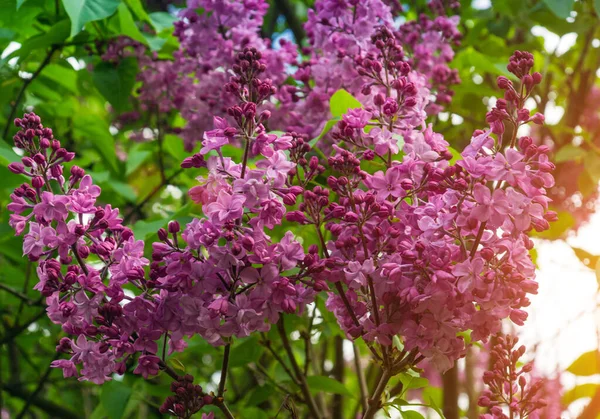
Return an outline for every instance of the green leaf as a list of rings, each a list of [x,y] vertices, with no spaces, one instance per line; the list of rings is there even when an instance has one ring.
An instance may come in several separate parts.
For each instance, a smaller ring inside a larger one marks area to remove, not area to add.
[[[580,384],[569,390],[562,396],[562,403],[565,407],[569,405],[576,400],[583,398],[590,398],[594,396],[600,387],[600,384],[590,383]]]
[[[348,92],[344,89],[340,89],[333,94],[330,100],[330,111],[332,116],[340,118],[342,116],[347,113],[350,109],[361,108],[362,104]]]
[[[336,380],[329,377],[323,376],[310,376],[306,379],[311,392],[323,392],[333,394],[338,394],[353,398],[357,397],[345,386],[345,385]]]
[[[171,155],[180,162],[184,160],[190,154],[185,151],[183,141],[180,137],[172,134],[167,134],[164,139],[163,148]]]
[[[596,256],[580,248],[574,247],[572,247],[572,248],[576,255],[584,265],[591,269],[595,269],[596,265],[597,265],[599,260],[600,260],[600,256]]]
[[[126,175],[129,175],[136,171],[139,167],[142,164],[151,156],[152,152],[148,150],[143,150],[137,149],[140,147],[134,147],[129,152],[127,157],[126,166]]]
[[[131,387],[121,382],[115,381],[113,380],[106,383],[102,386],[102,391],[100,397],[100,403],[102,404],[104,412],[108,417],[110,419],[121,419],[131,395],[132,391]]]
[[[20,8],[26,0],[17,0],[16,3],[16,7],[18,11]]]
[[[140,220],[135,223],[132,228],[136,240],[144,240],[156,233],[159,229],[163,227],[168,223],[169,219],[160,219],[162,220],[148,221]]]
[[[7,166],[11,163],[16,162],[22,160],[7,143],[3,141],[0,141],[0,162],[3,166]]]
[[[567,369],[567,371],[577,376],[589,376],[597,374],[600,374],[600,367],[599,358],[600,354],[595,350],[594,351],[590,351],[583,354],[572,363]]]
[[[400,380],[403,384],[403,393],[410,389],[416,389],[426,387],[429,383],[428,379],[414,376],[410,374],[400,374]]]
[[[264,347],[259,344],[257,338],[253,337],[247,339],[240,344],[234,346],[231,351],[230,364],[231,367],[242,367],[247,365],[258,360],[263,352]]]
[[[544,0],[544,2],[548,7],[556,16],[560,18],[565,19],[570,16],[570,12],[573,10],[574,0]]]
[[[111,170],[118,174],[118,166],[115,148],[114,138],[110,133],[108,125],[101,119],[96,116],[83,114],[74,119],[74,135],[83,140],[91,142],[101,155]]]
[[[174,368],[185,373],[186,370],[184,365],[179,360],[175,358],[172,358],[168,360],[168,363]]]
[[[578,160],[584,157],[587,153],[586,151],[579,147],[569,144],[560,148],[556,154],[554,159],[557,163],[575,160]]]
[[[153,24],[152,20],[144,8],[143,4],[142,4],[141,0],[125,0],[125,2],[131,11],[134,13],[138,20],[145,22],[149,24]]]
[[[75,70],[69,65],[65,66],[58,64],[50,64],[44,68],[43,72],[40,74],[40,78],[47,79],[53,83],[61,86],[68,90],[71,93],[78,93],[77,82],[77,74]]]
[[[593,6],[594,4],[594,9],[596,12],[596,14],[600,16],[600,0],[594,0]]]
[[[159,32],[165,29],[172,29],[173,24],[177,19],[172,15],[166,12],[153,12],[149,16],[155,29]]]
[[[71,20],[71,29],[70,36],[74,36],[82,30],[86,23],[103,19],[112,15],[116,10],[120,3],[120,0],[62,0],[63,5]]]
[[[401,411],[402,418],[407,419],[424,419],[424,416],[420,413],[416,411],[408,410],[410,411]]]
[[[462,159],[460,152],[459,152],[452,147],[448,147],[448,149],[452,155],[453,156],[449,163],[451,165]]]
[[[571,228],[575,225],[575,220],[573,216],[568,212],[564,211],[558,211],[558,221],[550,223],[550,229],[542,232],[533,232],[532,235],[535,236],[551,240],[555,240],[560,238],[564,236],[568,231]]]
[[[117,64],[109,62],[102,62],[95,66],[92,76],[95,85],[98,90],[106,99],[118,112],[122,112],[130,107],[130,98],[133,87],[135,83],[138,70],[137,60],[132,57],[127,57],[121,60]]]
[[[335,126],[340,119],[339,117],[335,117],[335,118],[328,120],[324,127],[323,128],[320,134],[309,142],[310,146],[312,147],[324,136]]]
[[[9,55],[7,58],[18,56],[20,61],[25,60],[31,52],[40,49],[46,49],[53,45],[60,44],[66,40],[69,36],[69,23],[68,19],[64,19],[55,24],[44,34],[35,36],[24,41],[20,48]]]
[[[147,41],[143,34],[140,31],[132,15],[127,6],[122,2],[118,7],[118,12],[116,18],[112,18],[110,22],[109,27],[118,34],[127,36],[139,42],[147,45]]]

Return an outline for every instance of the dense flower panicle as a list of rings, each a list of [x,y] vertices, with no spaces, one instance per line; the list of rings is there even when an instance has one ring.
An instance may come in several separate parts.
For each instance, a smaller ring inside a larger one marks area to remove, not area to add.
[[[362,77],[359,69],[363,60],[372,59],[377,50],[371,41],[378,27],[386,28],[394,39],[402,43],[403,61],[416,69],[406,76],[417,90],[415,110],[420,117],[413,121],[413,127],[420,125],[428,114],[436,114],[450,101],[453,93],[450,86],[459,82],[456,71],[447,67],[454,55],[452,47],[461,38],[457,30],[458,19],[440,12],[444,7],[430,3],[431,8],[437,16],[432,18],[422,14],[417,21],[404,23],[397,30],[394,21],[396,10],[381,0],[355,1],[318,1],[309,13],[306,29],[310,44],[303,52],[308,58],[300,61],[296,45],[282,38],[274,45],[260,37],[260,28],[268,6],[265,0],[231,0],[220,2],[205,0],[190,0],[175,24],[175,34],[180,42],[180,49],[175,52],[173,61],[157,59],[156,54],[148,54],[144,46],[128,38],[121,38],[110,44],[102,59],[112,61],[135,55],[142,70],[138,76],[141,85],[138,92],[139,110],[152,113],[178,110],[187,123],[183,128],[172,128],[182,136],[187,150],[191,150],[211,127],[213,116],[224,117],[228,108],[236,103],[221,87],[226,83],[235,60],[235,53],[246,47],[256,47],[263,55],[266,74],[279,89],[273,100],[264,104],[272,113],[270,128],[316,136],[328,119],[329,97],[342,87],[363,100],[370,96],[361,96],[361,92],[369,87],[369,80]],[[124,124],[140,118],[139,111],[119,115],[119,123]],[[132,139],[148,140],[148,132],[133,131]],[[290,84],[287,79],[292,71],[295,82]]]
[[[261,51],[248,47],[236,55],[235,74],[225,88],[240,104],[227,109],[236,126],[230,126],[220,119],[215,120],[216,129],[206,133],[202,153],[185,160],[183,167],[208,167],[208,181],[189,194],[202,205],[207,218],[194,220],[182,230],[177,221],[158,231],[159,241],[153,244],[152,263],[144,257],[144,242],[134,239],[132,231],[122,226],[117,209],[95,205],[101,190],[81,168],[74,166],[68,179],[64,178],[62,164],[73,159],[74,154],[64,150],[36,115],[29,114],[15,122],[22,129],[15,137],[15,145],[28,153],[21,162],[10,165],[11,171],[31,177],[31,182],[15,189],[10,206],[12,225],[19,235],[30,225],[24,237],[23,253],[34,261],[39,261],[38,274],[40,281],[35,287],[47,297],[49,317],[75,338],[62,341],[59,350],[72,355],[70,360],[57,361],[54,365],[62,368],[67,376],[78,375],[83,379],[99,383],[109,379],[113,372],[122,373],[129,358],[140,355],[134,373],[148,377],[156,374],[160,367],[157,340],[168,336],[170,351],[184,349],[183,337],[199,334],[214,345],[226,344],[231,336],[244,337],[256,331],[267,331],[282,313],[301,313],[317,292],[326,288],[325,283],[312,279],[312,275],[323,267],[314,249],[307,255],[290,231],[276,243],[266,234],[282,222],[287,206],[294,203],[303,189],[290,183],[293,176],[301,176],[295,167],[302,167],[303,182],[308,183],[325,168],[304,158],[310,147],[293,133],[279,137],[266,132],[263,123],[269,119],[269,111],[257,112],[257,107],[275,92],[271,80],[258,78],[264,71]],[[228,142],[238,140],[247,145],[243,162],[235,162],[221,153],[220,148]],[[132,284],[140,291],[136,296],[125,295],[124,284]],[[293,158],[289,160],[284,150],[291,150]],[[149,264],[151,273],[146,277],[145,268]]]
[[[47,299],[49,318],[69,334],[56,348],[70,357],[53,362],[68,375],[100,384],[135,363],[133,372],[148,379],[164,368],[165,349],[159,350],[158,341],[166,340],[170,352],[185,350],[187,338],[197,334],[215,346],[268,329],[285,313],[301,314],[319,291],[328,291],[327,309],[333,312],[349,339],[363,338],[376,359],[396,373],[425,360],[443,372],[465,353],[464,333],[474,341],[484,341],[500,331],[504,318],[523,325],[530,295],[538,292],[528,232],[546,230],[557,215],[548,209],[546,190],[554,185],[548,147],[536,145],[530,137],[518,135],[519,126],[544,123],[542,114],[531,115],[524,105],[542,76],[533,71],[533,55],[516,51],[507,68],[516,78],[498,77],[498,86],[505,94],[485,117],[490,129],[477,131],[459,156],[425,119],[452,97],[447,85],[459,81],[447,65],[453,54],[450,45],[459,39],[455,19],[445,16],[446,2],[432,3],[439,16],[395,27],[390,6],[380,0],[357,1],[321,0],[309,14],[310,61],[300,65],[295,75],[299,86],[285,86],[286,65],[297,59],[294,45],[273,49],[257,35],[267,6],[263,0],[228,1],[192,0],[175,29],[182,46],[172,63],[146,56],[142,47],[124,39],[110,47],[104,58],[110,61],[130,54],[137,57],[145,68],[140,99],[145,110],[162,113],[177,107],[188,122],[183,134],[188,148],[201,141],[200,151],[182,161],[182,168],[198,172],[198,185],[189,190],[190,199],[201,206],[204,215],[183,227],[175,221],[160,229],[149,260],[144,255],[144,243],[122,224],[118,209],[96,204],[101,191],[83,169],[73,165],[66,179],[63,165],[74,158],[33,113],[16,120],[15,145],[25,151],[21,162],[9,165],[10,170],[30,179],[11,194],[10,223],[18,235],[24,234],[23,253],[38,264],[38,289]],[[309,139],[330,116],[326,103],[337,88],[345,88],[359,98],[363,106],[345,113],[329,135],[331,153],[321,160]],[[187,377],[178,377],[162,410],[185,418],[214,401]],[[279,234],[284,221],[315,231],[320,244],[304,248],[291,231]],[[521,390],[522,411],[529,414],[538,403]],[[243,154],[239,161],[225,155],[229,144],[241,146]],[[515,345],[508,337],[497,350],[498,359]],[[505,377],[488,375],[490,385]],[[404,349],[391,344],[396,336]],[[284,127],[281,133],[270,131],[273,127]]]
[[[491,358],[493,362],[493,369],[485,372],[483,376],[483,382],[487,387],[482,393],[478,402],[479,406],[489,408],[489,413],[480,415],[481,419],[538,418],[541,411],[547,404],[545,400],[540,397],[545,384],[544,380],[532,377],[533,363],[528,363],[519,368],[518,362],[525,352],[525,346],[516,347],[518,341],[517,337],[499,335],[495,339],[496,343],[491,352]],[[546,417],[559,417],[561,410],[552,415]],[[510,416],[506,415],[503,407],[507,408]]]
[[[334,130],[334,155],[327,161],[334,174],[326,181],[337,197],[318,215],[306,210],[303,222],[327,227],[334,239],[326,244],[327,268],[321,276],[345,284],[348,289],[345,299],[336,293],[330,293],[328,304],[349,336],[391,345],[393,335],[403,335],[406,350],[416,350],[443,371],[464,353],[465,345],[460,334],[470,330],[472,339],[483,340],[500,331],[502,319],[509,317],[515,324],[522,324],[528,315],[523,308],[529,305],[528,294],[536,293],[535,270],[529,254],[533,244],[526,234],[531,230],[544,231],[557,216],[548,207],[546,191],[553,183],[547,147],[535,146],[529,137],[518,137],[515,129],[505,135],[505,125],[517,127],[530,122],[541,123],[540,115],[531,115],[523,106],[534,85],[540,82],[540,73],[530,73],[529,54],[517,52],[508,67],[521,77],[517,88],[508,79],[500,78],[499,85],[507,92],[487,117],[492,129],[476,132],[459,160],[453,164],[447,141],[429,127],[406,134],[405,114],[410,115],[410,107],[399,105],[395,99],[374,92],[373,107],[349,111]],[[401,137],[405,140],[403,161],[395,161]],[[402,78],[402,72],[391,72],[391,86]],[[365,171],[362,162],[371,161],[372,172]],[[302,219],[293,212],[287,218]]]
[[[413,107],[418,119],[414,119],[411,129],[422,124],[427,114],[436,114],[450,101],[453,93],[449,86],[459,82],[456,70],[451,70],[448,66],[454,55],[452,47],[461,37],[457,30],[458,18],[440,15],[432,19],[423,13],[417,21],[404,23],[397,30],[394,21],[397,9],[380,0],[356,1],[324,1],[316,1],[314,10],[309,10],[307,22],[305,26],[310,44],[311,59],[301,64],[294,76],[299,85],[283,86],[278,96],[283,112],[273,112],[277,126],[316,136],[327,119],[327,104],[332,94],[340,88],[345,89],[367,104],[373,99],[370,89],[385,92],[387,87],[380,77],[391,60],[381,60],[381,55],[392,46],[398,59],[393,62],[401,65],[405,78],[403,82],[410,85],[415,101]]]

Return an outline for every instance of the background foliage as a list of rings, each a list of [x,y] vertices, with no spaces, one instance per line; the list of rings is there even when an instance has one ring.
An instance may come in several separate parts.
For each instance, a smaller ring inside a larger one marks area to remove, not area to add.
[[[35,274],[30,263],[22,257],[20,238],[15,238],[7,222],[8,193],[21,181],[6,170],[6,165],[18,159],[11,147],[12,119],[33,108],[68,149],[79,152],[73,163],[85,168],[102,188],[101,200],[121,208],[137,236],[152,242],[156,231],[173,218],[187,223],[196,210],[185,193],[196,181],[178,168],[186,155],[181,139],[175,134],[162,135],[157,142],[131,142],[128,129],[118,130],[113,124],[115,114],[134,110],[139,64],[133,57],[116,64],[100,60],[110,40],[123,35],[142,43],[163,59],[169,59],[178,46],[172,30],[178,3],[156,0],[0,0],[0,230],[0,404],[17,417],[130,417],[159,417],[158,408],[168,390],[169,381],[164,376],[148,382],[126,375],[101,387],[65,379],[49,368],[61,330],[47,320],[39,295],[31,290]],[[553,147],[557,167],[557,186],[552,192],[561,219],[542,238],[558,240],[580,227],[593,212],[600,178],[600,118],[596,107],[600,102],[597,70],[600,66],[599,1],[549,0],[506,0],[489,2],[478,0],[461,2],[461,32],[465,35],[452,66],[458,70],[463,83],[455,87],[454,102],[437,118],[436,125],[455,148],[463,147],[485,118],[486,106],[494,103],[496,76],[505,74],[509,56],[516,49],[534,52],[539,70],[547,76],[531,107],[546,114],[547,125],[534,134]],[[229,398],[245,418],[262,418],[281,409],[294,409],[292,401],[284,396],[292,384],[276,359],[281,348],[274,333],[237,341],[232,350]],[[329,312],[321,309],[324,317],[286,318],[300,334],[292,343],[297,355],[318,358],[310,384],[324,402],[340,405],[338,417],[350,417],[358,407],[357,386],[345,373],[344,351],[352,350]],[[273,0],[262,32],[265,37],[291,36],[301,43],[305,36],[301,27],[312,1]],[[204,378],[207,389],[216,387],[212,378],[221,362],[222,353],[198,338],[190,342],[190,350],[169,360],[173,368]],[[588,376],[599,373],[596,352],[586,353],[568,369],[571,374]],[[567,404],[581,397],[596,397],[597,385],[589,383],[574,389],[564,397]],[[442,389],[429,385],[422,397],[434,407],[442,404]],[[403,391],[426,387],[426,380],[402,375]],[[338,97],[330,105],[334,116],[349,107],[350,98]],[[407,8],[406,18],[414,18],[425,6],[425,1],[415,1]],[[304,353],[308,336],[319,341],[320,353]],[[594,269],[597,257],[576,248],[577,255]],[[266,401],[274,392],[281,392],[281,407]],[[168,114],[169,126],[183,125],[181,116]],[[150,118],[134,128],[155,127],[157,121]],[[545,48],[549,38],[561,38],[552,49]],[[367,380],[375,380],[375,370],[367,370]],[[305,243],[316,240],[303,231]],[[419,413],[403,412],[404,417],[415,418]]]

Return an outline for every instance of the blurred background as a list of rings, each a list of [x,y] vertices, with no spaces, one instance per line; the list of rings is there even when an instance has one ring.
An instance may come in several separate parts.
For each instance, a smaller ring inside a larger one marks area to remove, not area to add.
[[[166,393],[167,382],[150,383],[127,376],[101,387],[62,379],[60,372],[49,369],[60,328],[48,322],[38,293],[31,289],[35,282],[32,264],[22,258],[21,239],[13,237],[5,209],[10,191],[20,183],[18,177],[10,175],[5,166],[16,158],[10,145],[13,129],[9,122],[25,110],[35,110],[67,148],[78,151],[77,165],[88,168],[103,191],[101,199],[121,208],[132,224],[135,234],[151,242],[157,229],[173,218],[185,221],[190,214],[186,193],[195,180],[174,170],[166,174],[153,157],[156,149],[151,133],[152,119],[142,119],[127,127],[116,116],[136,109],[136,77],[140,69],[135,60],[111,66],[99,60],[111,40],[124,35],[149,47],[159,59],[168,59],[178,47],[172,33],[180,3],[161,0],[97,0],[112,12],[94,16],[79,34],[70,38],[70,26],[61,2],[53,0],[0,0],[0,229],[0,406],[5,406],[2,419],[10,412],[23,412],[19,417],[159,417],[156,408]],[[485,128],[485,113],[496,101],[495,77],[507,74],[506,63],[515,49],[534,53],[537,69],[545,75],[542,84],[528,105],[546,116],[546,125],[529,133],[539,144],[550,145],[556,165],[556,186],[549,192],[560,220],[535,239],[537,252],[532,255],[538,266],[539,294],[533,298],[528,323],[517,331],[528,348],[528,359],[534,359],[538,374],[553,379],[557,389],[548,392],[564,406],[563,418],[596,418],[600,411],[600,318],[598,290],[600,275],[600,221],[598,188],[600,176],[600,0],[464,0],[457,11],[463,38],[450,65],[457,70],[463,83],[451,87],[454,92],[452,102],[431,121],[455,149],[466,145],[475,129]],[[262,35],[273,40],[284,38],[302,44],[307,39],[302,26],[312,0],[271,0]],[[477,418],[472,401],[479,384],[476,379],[479,353],[475,347],[465,361],[458,365],[460,385],[459,405],[465,417]],[[199,339],[191,342],[196,358],[177,360],[207,379],[208,389],[220,355]],[[238,385],[242,385],[245,365],[267,356],[252,340],[238,347]],[[187,154],[175,131],[164,136],[166,167],[175,168]],[[402,9],[397,22],[413,19],[426,9],[426,1],[388,2]],[[263,394],[238,395],[248,402],[247,418],[261,417],[260,403],[268,397],[269,388],[261,387]],[[343,340],[326,318],[319,326],[323,336]],[[333,345],[324,356],[325,370],[337,367],[326,360],[333,357]],[[175,127],[182,117],[174,113],[168,116]],[[426,396],[440,398],[441,388]],[[425,396],[415,389],[415,398]]]

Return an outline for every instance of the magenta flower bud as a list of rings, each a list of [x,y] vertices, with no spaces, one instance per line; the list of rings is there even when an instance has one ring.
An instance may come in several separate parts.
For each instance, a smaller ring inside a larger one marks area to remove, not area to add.
[[[538,125],[542,125],[545,121],[545,116],[539,112],[535,114],[531,119],[532,122]]]
[[[533,83],[536,84],[540,84],[542,80],[542,74],[538,72],[534,72],[532,75]]]
[[[537,147],[537,152],[541,154],[548,154],[550,151],[550,147],[546,145],[541,145]]]
[[[267,110],[266,110],[262,112],[261,113],[259,117],[259,123],[261,123],[268,120],[271,116],[271,112]]]
[[[291,194],[288,194],[284,195],[283,200],[284,204],[287,205],[294,205],[296,202],[296,195],[289,193]]]
[[[406,107],[414,107],[417,103],[417,101],[415,97],[410,97],[406,99],[404,103]]]
[[[171,221],[168,225],[168,230],[171,234],[175,234],[179,232],[180,230],[180,226],[179,222],[175,221]]]
[[[180,167],[184,169],[188,169],[194,167],[192,157],[186,157],[182,162],[180,165]]]
[[[159,240],[162,241],[166,241],[168,238],[168,233],[166,229],[162,228],[160,228],[157,232]]]
[[[41,148],[46,149],[50,147],[50,141],[46,138],[41,138],[39,143]]]
[[[90,252],[90,250],[88,246],[84,245],[81,245],[77,248],[79,256],[84,259],[85,259],[89,256]]]
[[[503,76],[499,76],[497,79],[497,84],[499,88],[504,90],[510,88],[508,87],[512,85],[512,82],[507,78]]]
[[[298,186],[293,186],[289,188],[289,192],[295,195],[299,195],[303,193],[304,189],[302,187]]]
[[[214,399],[211,395],[207,394],[203,396],[203,402],[208,405],[212,404]]]
[[[492,249],[486,247],[481,250],[481,255],[486,261],[490,261],[494,257],[494,253]]]
[[[385,97],[382,93],[378,93],[373,99],[373,103],[377,106],[382,106],[385,102],[386,98]]]
[[[85,174],[85,170],[81,168],[78,166],[72,166],[70,172],[72,176],[78,178],[82,178]]]
[[[344,221],[352,223],[356,222],[359,218],[357,214],[353,212],[349,211],[344,216]]]
[[[71,350],[71,339],[67,338],[68,337],[64,337],[60,339],[59,343],[56,347],[56,351],[60,353],[69,353]]]
[[[501,98],[499,99],[498,99],[496,103],[496,107],[501,110],[506,110],[507,106],[507,102],[505,99]]]
[[[287,213],[286,214],[286,220],[292,222],[297,222],[301,224],[309,223],[308,222],[308,220],[303,212],[299,211],[292,211]]]
[[[123,229],[121,232],[121,236],[123,240],[129,240],[129,238],[133,236],[133,231],[128,228],[123,228]]]
[[[528,109],[524,108],[517,110],[518,122],[528,121],[530,116],[530,112]]]
[[[13,162],[8,165],[8,169],[12,172],[16,174],[21,174],[25,172],[25,168],[23,164],[20,162]]]
[[[543,178],[539,176],[536,176],[531,179],[531,184],[536,188],[543,188],[545,183]]]
[[[38,153],[33,156],[33,160],[38,164],[41,165],[45,164],[46,160],[46,159],[43,154]]]
[[[37,189],[41,189],[44,185],[45,184],[44,179],[40,176],[36,176],[32,178],[32,186]]]
[[[57,150],[61,148],[61,143],[57,140],[53,140],[51,144],[52,149],[56,151]]]
[[[29,167],[33,167],[35,163],[34,160],[29,157],[24,157],[23,156],[22,161],[24,165],[24,166]]]

